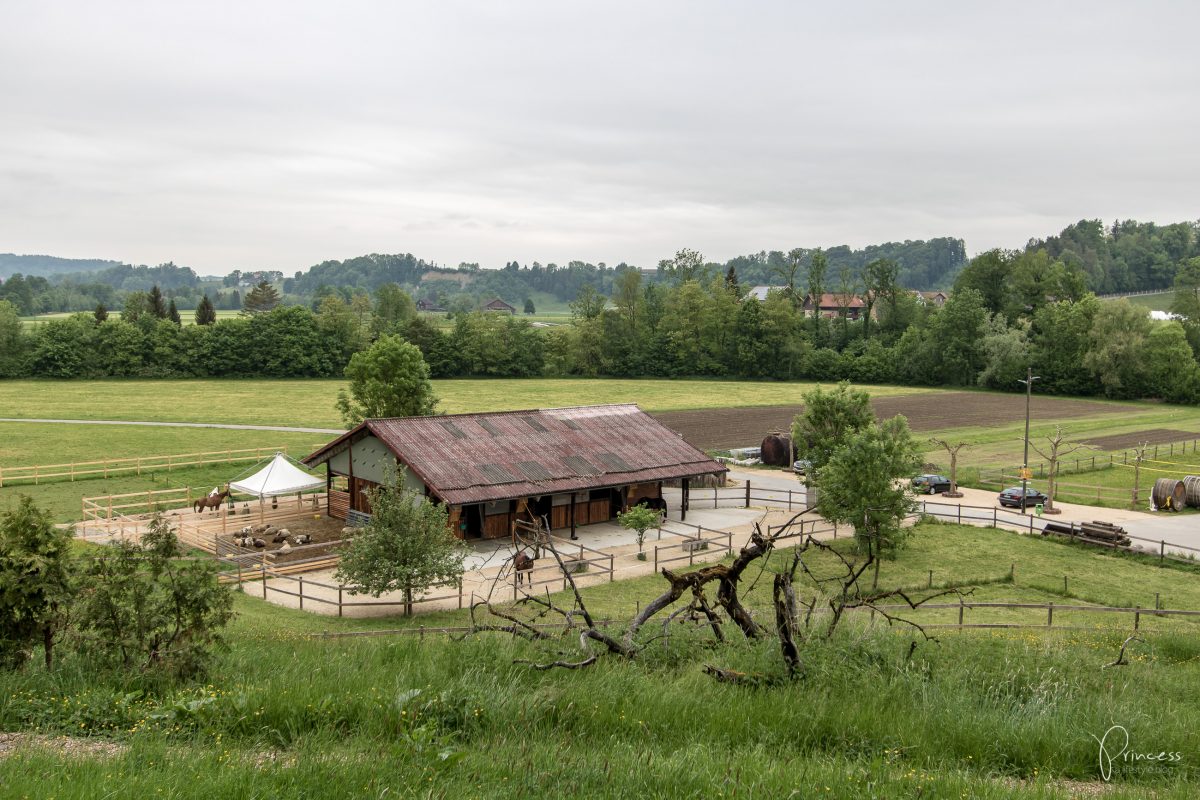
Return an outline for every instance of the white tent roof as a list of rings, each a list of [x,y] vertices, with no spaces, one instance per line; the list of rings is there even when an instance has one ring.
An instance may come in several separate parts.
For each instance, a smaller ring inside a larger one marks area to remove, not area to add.
[[[261,497],[273,496],[297,493],[305,490],[323,487],[326,481],[323,477],[315,477],[294,466],[284,454],[278,452],[269,464],[251,476],[230,483],[230,487],[234,490]]]

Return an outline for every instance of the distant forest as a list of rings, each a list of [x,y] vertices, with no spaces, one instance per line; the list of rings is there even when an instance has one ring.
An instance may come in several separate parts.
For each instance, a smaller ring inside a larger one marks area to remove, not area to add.
[[[497,269],[466,263],[452,269],[408,254],[371,254],[339,261],[326,261],[286,278],[278,271],[233,270],[222,277],[202,277],[189,267],[168,263],[152,267],[127,265],[111,261],[0,254],[0,298],[13,302],[21,315],[120,307],[128,295],[158,286],[182,310],[193,310],[205,295],[216,309],[238,310],[248,288],[264,279],[276,286],[284,305],[303,305],[315,310],[325,297],[336,296],[348,301],[356,295],[369,294],[388,284],[397,284],[417,299],[427,299],[445,309],[467,311],[496,296],[520,308],[530,298],[550,296],[561,311],[586,286],[605,296],[612,295],[618,277],[625,271],[640,270],[646,283],[667,284],[674,278],[671,258],[651,267],[571,261],[565,264],[509,262]],[[1008,254],[1045,252],[1052,262],[1060,262],[1082,275],[1086,290],[1099,294],[1170,289],[1181,265],[1200,255],[1200,223],[1188,222],[1163,225],[1126,220],[1107,225],[1099,220],[1083,220],[1043,239],[1031,239],[1023,250]],[[898,286],[920,290],[950,289],[968,262],[964,240],[945,237],[928,240],[884,243],[853,250],[848,246],[765,251],[738,256],[725,262],[698,262],[694,278],[733,274],[740,285],[795,286],[819,252],[827,263],[826,291],[861,291],[867,265],[882,260],[896,265]]]

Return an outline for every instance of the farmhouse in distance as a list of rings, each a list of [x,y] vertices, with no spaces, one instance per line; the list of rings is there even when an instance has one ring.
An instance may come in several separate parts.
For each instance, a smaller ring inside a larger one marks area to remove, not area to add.
[[[682,512],[686,515],[689,481],[702,476],[723,475],[727,469],[631,403],[564,408],[366,420],[303,460],[310,467],[326,464],[329,516],[358,522],[371,513],[368,491],[386,481],[390,470],[403,471],[403,485],[449,507],[451,529],[462,539],[510,537],[518,520],[545,520],[551,529],[569,529],[573,536],[578,526],[609,521],[624,507],[645,498],[661,498],[663,481],[680,481],[683,489]]]

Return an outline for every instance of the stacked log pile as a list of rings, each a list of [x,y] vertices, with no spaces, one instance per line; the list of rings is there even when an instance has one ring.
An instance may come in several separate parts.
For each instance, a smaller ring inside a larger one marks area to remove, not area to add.
[[[1043,531],[1043,535],[1054,534],[1071,538],[1075,540],[1110,548],[1128,550],[1132,549],[1132,542],[1124,529],[1119,526],[1104,521],[1095,521],[1082,523],[1048,523]]]

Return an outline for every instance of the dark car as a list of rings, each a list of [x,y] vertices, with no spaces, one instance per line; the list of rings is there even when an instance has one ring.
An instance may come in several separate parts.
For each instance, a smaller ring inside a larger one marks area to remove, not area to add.
[[[792,468],[793,472],[798,475],[806,475],[812,467],[811,461],[802,459],[803,460],[797,460],[793,463]]]
[[[911,482],[911,486],[914,492],[931,495],[950,491],[951,487],[951,483],[949,478],[945,476],[933,474],[925,474],[914,477]]]
[[[999,503],[1003,506],[1017,508],[1021,507],[1022,487],[1013,487],[1005,490],[999,494]],[[1025,491],[1025,504],[1027,509],[1046,502],[1048,498],[1045,494],[1029,486]]]

